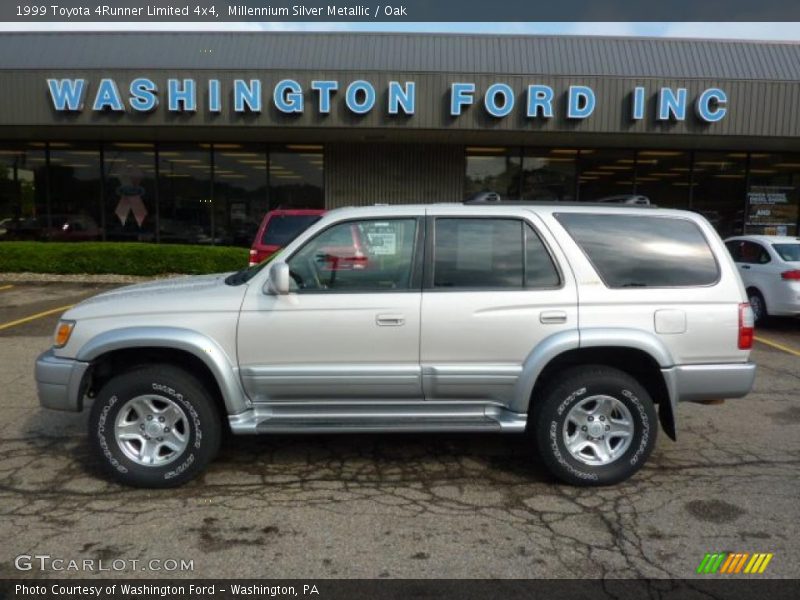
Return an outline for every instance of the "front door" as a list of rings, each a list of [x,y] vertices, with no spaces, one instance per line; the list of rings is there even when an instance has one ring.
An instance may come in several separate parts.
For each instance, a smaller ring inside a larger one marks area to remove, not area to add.
[[[427,271],[422,306],[421,362],[426,400],[470,400],[491,401],[506,405],[511,404],[524,360],[542,340],[561,331],[577,329],[577,298],[575,284],[569,274],[557,268],[551,254],[530,222],[519,218],[489,218],[441,214],[432,218],[429,229],[433,229],[432,258],[426,260]]]
[[[422,399],[419,354],[421,283],[421,221],[414,217],[398,217],[389,219],[350,220],[332,225],[311,239],[288,259],[293,287],[291,294],[272,296],[257,288],[249,291],[240,316],[237,343],[242,382],[253,402],[337,400]]]

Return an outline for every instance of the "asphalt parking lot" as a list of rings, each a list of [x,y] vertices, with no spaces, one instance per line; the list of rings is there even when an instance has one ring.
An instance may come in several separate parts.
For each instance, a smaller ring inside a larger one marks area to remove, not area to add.
[[[555,483],[530,451],[526,437],[461,435],[329,436],[238,438],[227,442],[217,460],[203,477],[180,489],[164,491],[132,490],[106,481],[89,455],[85,432],[86,415],[44,411],[38,407],[32,374],[34,357],[49,346],[54,323],[63,308],[111,286],[78,284],[0,284],[0,540],[0,577],[88,576],[84,573],[14,569],[17,555],[49,555],[54,558],[141,561],[120,571],[122,576],[364,578],[692,577],[706,552],[769,552],[775,555],[763,577],[800,577],[800,321],[776,321],[759,330],[753,357],[759,366],[755,390],[748,398],[717,405],[681,405],[678,442],[661,435],[649,464],[630,482],[608,489],[577,489]],[[193,571],[180,573],[143,571],[140,565],[152,559],[193,560]]]

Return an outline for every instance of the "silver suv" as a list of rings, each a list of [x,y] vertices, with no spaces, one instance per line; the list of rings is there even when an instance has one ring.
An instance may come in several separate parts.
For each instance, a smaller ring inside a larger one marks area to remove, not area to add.
[[[91,398],[89,433],[92,447],[111,475],[126,484],[158,488],[181,484],[200,473],[215,456],[225,428],[236,434],[398,432],[528,432],[543,461],[557,478],[576,485],[604,485],[623,481],[642,467],[655,445],[658,423],[674,440],[677,403],[745,396],[754,384],[755,366],[748,360],[753,337],[753,318],[741,280],[720,238],[703,217],[690,212],[630,206],[519,202],[350,208],[331,211],[267,263],[230,274],[183,278],[125,287],[91,298],[66,312],[56,330],[56,345],[37,359],[36,378],[42,406],[79,412]]]

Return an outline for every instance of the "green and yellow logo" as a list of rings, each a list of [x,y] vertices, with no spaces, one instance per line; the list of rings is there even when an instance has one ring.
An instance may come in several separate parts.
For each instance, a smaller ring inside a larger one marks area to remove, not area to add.
[[[773,557],[773,553],[743,553],[706,553],[700,564],[697,568],[696,573],[701,574],[762,574]]]

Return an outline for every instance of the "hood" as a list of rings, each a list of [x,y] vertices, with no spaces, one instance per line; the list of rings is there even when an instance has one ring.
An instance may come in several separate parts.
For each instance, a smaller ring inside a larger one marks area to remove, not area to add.
[[[63,318],[78,320],[92,318],[138,314],[147,314],[217,312],[239,311],[247,285],[233,286],[226,285],[224,281],[230,273],[209,275],[178,277],[122,287],[95,296],[83,301],[66,312]]]

